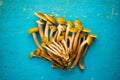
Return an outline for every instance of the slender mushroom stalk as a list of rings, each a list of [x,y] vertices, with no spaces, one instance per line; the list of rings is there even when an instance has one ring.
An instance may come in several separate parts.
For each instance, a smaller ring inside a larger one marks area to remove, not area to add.
[[[53,33],[57,30],[57,27],[55,25],[51,25],[53,26],[50,26],[51,31],[50,32],[50,37],[53,37]]]
[[[77,32],[77,29],[75,28],[70,28],[70,32],[72,32],[72,35],[69,48],[70,52],[70,58],[72,56],[73,52],[73,44],[76,32]]]
[[[33,27],[31,28],[27,31],[31,34],[32,34],[34,41],[38,47],[39,48],[42,50],[44,50],[40,44],[39,43],[36,36],[36,32],[38,32],[38,28],[37,27]]]
[[[38,23],[39,34],[41,38],[42,39],[44,35],[43,31],[43,27],[42,27],[44,23],[40,20],[35,21]]]
[[[47,60],[52,61],[52,59],[48,56],[50,55],[48,55],[43,51],[42,51],[38,54],[40,55],[36,55],[36,52],[31,52],[30,55],[31,59],[33,57],[40,57],[41,59],[41,57]]]
[[[86,40],[82,42],[81,46],[79,48],[77,56],[75,60],[70,69],[73,69],[75,67],[79,60],[82,52],[86,44],[89,45],[91,45],[93,41],[93,39],[97,36],[94,34],[89,34]]]
[[[67,27],[65,35],[65,41],[68,45],[68,37],[70,28],[74,26],[73,25],[72,21],[68,21],[67,23]]]
[[[75,36],[74,42],[73,45],[73,52],[76,50],[78,38],[79,38],[80,33],[82,29],[82,22],[79,20],[75,20],[74,23],[77,30],[78,30]]]
[[[61,47],[62,47],[63,53],[61,53],[61,54],[67,62],[68,58],[69,60],[68,48],[66,43],[64,39],[64,36],[59,36],[58,41],[60,42],[58,42]]]
[[[48,41],[48,36],[49,27],[50,25],[54,25],[56,22],[55,18],[52,16],[48,14],[45,14],[46,18],[47,18],[47,22],[45,28],[44,37],[46,37]]]
[[[35,12],[35,15],[39,17],[41,19],[36,21],[38,24],[39,34],[42,39],[44,37],[43,28],[43,21],[47,21],[47,19],[44,14],[43,14],[40,12]]]
[[[66,21],[65,18],[61,17],[57,18],[56,20],[58,23],[59,24],[57,28],[58,28],[58,30],[57,41],[58,41],[59,36],[60,36],[62,31],[64,31],[66,27],[65,26]]]

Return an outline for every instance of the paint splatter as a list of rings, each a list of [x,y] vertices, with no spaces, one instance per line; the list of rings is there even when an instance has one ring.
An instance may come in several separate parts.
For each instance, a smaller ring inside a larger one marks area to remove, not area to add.
[[[26,11],[26,8],[23,8],[23,11]]]
[[[98,13],[97,16],[100,16],[100,13]]]
[[[3,4],[2,0],[0,0],[0,6],[4,5]]]
[[[112,8],[111,17],[110,16],[111,20],[114,14],[114,8]]]

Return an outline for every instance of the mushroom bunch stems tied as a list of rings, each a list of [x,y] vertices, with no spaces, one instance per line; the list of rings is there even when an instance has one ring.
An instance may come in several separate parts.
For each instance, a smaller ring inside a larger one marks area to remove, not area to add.
[[[38,48],[33,52],[30,53],[30,57],[35,57],[42,58],[46,60],[51,61],[52,63],[51,67],[54,68],[58,68],[71,70],[72,69],[77,65],[79,66],[81,70],[83,70],[85,69],[84,62],[85,56],[89,47],[92,43],[96,37],[96,35],[89,32],[92,32],[87,28],[83,27],[81,20],[77,19],[73,22],[69,20],[70,21],[65,21],[67,20],[63,17],[60,17],[56,18],[52,15],[48,14],[44,14],[40,12],[35,12],[35,14],[39,19],[35,21],[38,23],[38,27],[31,27],[28,31],[33,37],[33,39],[35,43]],[[39,34],[42,42],[40,44],[40,42],[37,38],[37,34]]]

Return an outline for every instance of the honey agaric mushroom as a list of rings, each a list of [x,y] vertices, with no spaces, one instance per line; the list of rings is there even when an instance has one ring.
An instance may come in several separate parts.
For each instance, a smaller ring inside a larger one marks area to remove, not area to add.
[[[77,56],[75,60],[70,69],[73,69],[78,62],[80,58],[81,52],[82,54],[83,49],[85,46],[86,45],[91,45],[93,41],[94,38],[96,38],[96,35],[94,34],[90,34],[88,35],[86,40],[82,42],[81,46],[79,48]],[[83,67],[83,65],[80,66]]]
[[[39,34],[41,38],[42,39],[44,35],[42,26],[43,26],[44,23],[40,20],[35,21],[38,23]]]
[[[89,46],[93,43],[93,39],[97,37],[96,36],[95,34],[89,34],[87,40],[86,38],[87,43],[84,49],[84,51],[81,58],[82,58],[82,63],[79,65],[81,69],[84,69],[84,57],[86,53]]]
[[[51,25],[50,28],[51,29],[50,33],[50,37],[53,37],[53,33],[57,30],[57,27],[55,25]]]
[[[75,28],[70,28],[70,32],[72,32],[72,37],[71,38],[69,50],[70,50],[70,58],[72,56],[73,50],[73,44],[75,36],[75,34],[77,31],[77,29]]]
[[[31,28],[27,31],[31,34],[32,34],[34,41],[38,47],[39,48],[42,50],[44,50],[39,43],[36,36],[36,32],[38,32],[38,28],[37,27],[33,27]]]
[[[67,23],[67,27],[65,35],[65,40],[68,45],[68,37],[70,28],[74,26],[73,25],[72,21],[68,21]]]
[[[45,28],[44,37],[46,37],[48,41],[48,36],[49,27],[50,25],[54,25],[56,22],[55,18],[52,16],[48,14],[43,14],[46,16],[47,20],[47,22]]]
[[[40,12],[35,12],[35,15],[39,17],[40,19],[41,20],[37,21],[39,30],[40,37],[43,38],[44,37],[43,26],[42,27],[43,21],[47,21],[47,19],[45,15]]]
[[[78,30],[75,36],[74,42],[73,45],[73,53],[76,49],[78,40],[80,33],[82,30],[82,22],[79,20],[75,20],[74,23],[77,30]]]
[[[56,20],[58,23],[59,24],[57,28],[58,28],[58,31],[57,40],[57,42],[59,37],[61,33],[61,32],[65,30],[65,26],[66,22],[65,18],[61,17],[57,18]]]

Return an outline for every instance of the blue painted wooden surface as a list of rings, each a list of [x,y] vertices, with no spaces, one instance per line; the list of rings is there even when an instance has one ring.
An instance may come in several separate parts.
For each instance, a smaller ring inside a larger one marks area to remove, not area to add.
[[[116,80],[120,79],[120,42],[119,44],[120,38],[120,0],[58,0],[5,0],[0,0],[0,80],[54,80],[74,80],[72,79],[79,80]],[[56,17],[62,16],[66,18],[68,20],[74,20],[77,18],[82,20],[84,26],[88,27],[92,32],[96,33],[98,37],[97,38],[93,44],[89,49],[85,58],[85,70],[83,71],[79,70],[78,66],[73,70],[72,71],[56,69],[52,69],[51,66],[51,62],[46,61],[42,59],[36,58],[29,58],[29,52],[34,51],[36,47],[34,43],[31,35],[27,33],[27,30],[31,27],[35,25],[37,26],[36,22],[34,22],[38,19],[34,14],[35,11],[39,11],[44,13],[48,13],[53,15]]]

